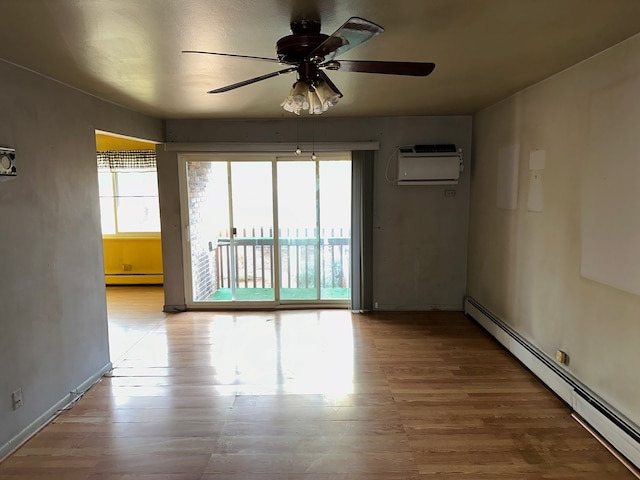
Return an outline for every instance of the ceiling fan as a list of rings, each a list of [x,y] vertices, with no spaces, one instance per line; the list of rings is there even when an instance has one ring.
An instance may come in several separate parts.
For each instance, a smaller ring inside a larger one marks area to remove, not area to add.
[[[301,20],[290,23],[292,34],[278,40],[276,44],[277,58],[271,58],[203,51],[185,50],[181,53],[203,54],[241,58],[277,63],[288,66],[287,68],[212,90],[207,93],[221,93],[291,72],[297,72],[297,80],[282,105],[288,111],[299,114],[301,110],[308,110],[312,114],[319,114],[336,104],[343,95],[323,70],[414,76],[427,76],[435,69],[435,63],[384,61],[334,60],[339,56],[379,34],[385,31],[382,27],[368,20],[358,17],[351,17],[331,35],[321,34],[321,23],[314,20]]]

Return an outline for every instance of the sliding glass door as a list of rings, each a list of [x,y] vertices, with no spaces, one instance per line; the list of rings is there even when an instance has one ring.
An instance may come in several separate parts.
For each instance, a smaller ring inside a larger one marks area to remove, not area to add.
[[[221,269],[221,275],[225,278],[229,288],[217,289],[211,300],[216,301],[275,301],[273,271],[272,273],[274,240],[273,233],[273,194],[271,178],[272,174],[272,163],[263,161],[237,161],[228,163],[230,170],[230,192],[228,205],[230,224],[226,257],[228,259],[226,268]]]
[[[190,290],[188,294],[194,304],[271,305],[305,303],[334,303],[348,305],[350,298],[350,205],[351,165],[349,154],[313,161],[296,157],[253,156],[249,158],[211,156],[184,160],[186,207],[182,210],[188,226],[189,278]]]
[[[351,295],[350,265],[351,261],[351,161],[344,161],[337,160],[320,162],[318,174],[319,186],[319,231],[321,284],[320,299],[350,299]]]

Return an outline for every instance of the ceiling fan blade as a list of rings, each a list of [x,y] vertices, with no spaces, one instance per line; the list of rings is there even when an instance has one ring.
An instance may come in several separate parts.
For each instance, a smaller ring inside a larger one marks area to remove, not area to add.
[[[336,86],[326,74],[323,70],[319,70],[319,75],[321,79],[325,81],[330,88],[341,98],[344,96]]]
[[[204,51],[184,50],[183,49],[182,53],[203,54],[219,56],[233,57],[264,61],[273,62],[278,63],[279,61],[274,58],[261,57],[240,55],[224,53],[220,53]]]
[[[325,61],[331,60],[340,55],[385,31],[382,27],[365,19],[358,17],[351,17],[337,30],[309,54],[307,58],[323,57]]]
[[[339,61],[340,66],[339,70],[349,72],[357,72],[383,74],[417,76],[428,76],[435,68],[435,64],[428,62],[423,63],[415,62],[376,61]]]
[[[229,91],[237,88],[255,83],[264,80],[271,78],[297,70],[297,67],[292,67],[256,77],[223,87],[212,90],[207,93],[221,93]]]

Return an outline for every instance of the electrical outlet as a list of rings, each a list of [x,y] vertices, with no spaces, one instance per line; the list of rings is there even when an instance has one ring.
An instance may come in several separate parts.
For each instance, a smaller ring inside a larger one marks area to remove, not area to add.
[[[17,410],[23,406],[23,401],[22,390],[23,389],[19,388],[13,392],[12,393],[12,402],[13,410]]]
[[[556,359],[559,363],[564,364],[568,364],[569,358],[567,353],[563,351],[559,350],[557,350],[556,355]]]

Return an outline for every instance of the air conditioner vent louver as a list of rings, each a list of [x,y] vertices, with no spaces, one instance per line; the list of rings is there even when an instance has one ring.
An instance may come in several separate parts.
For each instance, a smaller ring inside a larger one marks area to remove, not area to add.
[[[456,153],[457,151],[455,144],[430,144],[428,145],[415,145],[413,148],[416,153]]]

